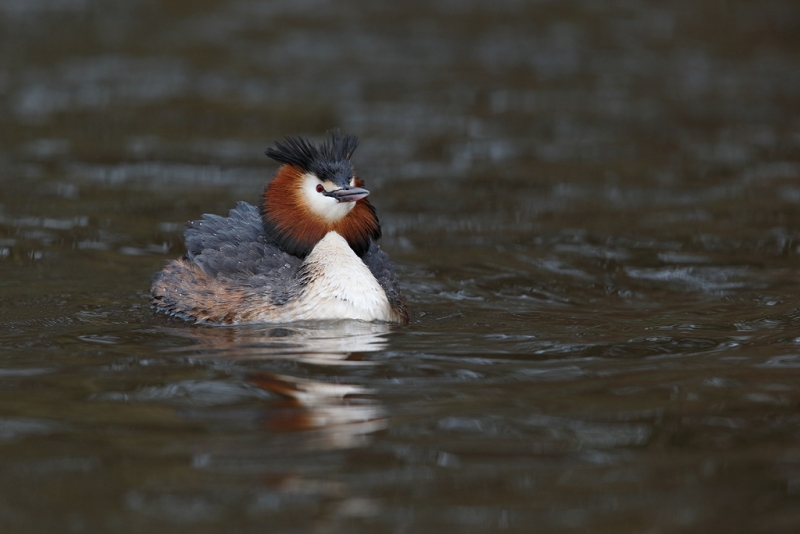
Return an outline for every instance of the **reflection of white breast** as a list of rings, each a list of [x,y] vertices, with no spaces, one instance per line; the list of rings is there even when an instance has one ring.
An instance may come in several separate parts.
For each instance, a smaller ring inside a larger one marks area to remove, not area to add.
[[[302,295],[294,305],[300,319],[336,319],[345,318],[369,321],[397,321],[396,315],[392,310],[384,291],[363,261],[356,255],[342,236],[332,231],[320,240],[305,260],[304,267],[309,277],[309,282]]]

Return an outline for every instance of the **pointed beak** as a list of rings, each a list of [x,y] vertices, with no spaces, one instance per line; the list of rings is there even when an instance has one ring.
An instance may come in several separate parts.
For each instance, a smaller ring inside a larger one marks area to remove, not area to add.
[[[324,193],[325,195],[333,198],[340,202],[354,202],[368,196],[370,191],[362,188],[346,186],[345,187]]]

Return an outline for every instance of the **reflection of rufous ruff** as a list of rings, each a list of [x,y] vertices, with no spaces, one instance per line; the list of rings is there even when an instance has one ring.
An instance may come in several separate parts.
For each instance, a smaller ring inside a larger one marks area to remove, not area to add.
[[[269,410],[264,419],[265,426],[273,430],[291,431],[296,430],[316,430],[314,437],[316,447],[331,448],[349,448],[363,445],[367,434],[386,428],[388,423],[384,409],[363,395],[373,394],[371,390],[356,385],[340,384],[298,378],[282,375],[258,372],[248,375],[248,381],[260,388],[284,397],[286,401],[280,406]]]
[[[370,394],[374,391],[355,385],[332,383],[303,379],[282,375],[256,372],[248,376],[248,381],[260,388],[297,401],[301,404],[305,405],[326,404],[332,401],[342,401],[346,396]]]

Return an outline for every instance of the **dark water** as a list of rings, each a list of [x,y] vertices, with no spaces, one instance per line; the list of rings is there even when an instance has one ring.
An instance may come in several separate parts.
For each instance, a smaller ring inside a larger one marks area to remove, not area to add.
[[[619,2],[428,1],[424,2],[0,0],[0,523],[2,532],[610,532],[798,532],[800,523],[800,5],[793,1]],[[384,227],[383,246],[397,263],[414,316],[408,328],[351,323],[209,328],[154,316],[146,299],[151,277],[167,259],[182,255],[182,224],[206,212],[225,213],[238,199],[253,202],[274,168],[262,151],[288,133],[319,137],[336,125],[362,136],[355,164],[371,191]]]

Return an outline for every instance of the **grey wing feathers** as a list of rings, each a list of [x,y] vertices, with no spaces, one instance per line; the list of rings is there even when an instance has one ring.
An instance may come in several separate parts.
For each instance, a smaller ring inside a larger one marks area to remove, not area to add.
[[[372,242],[369,249],[362,257],[362,259],[385,292],[392,308],[397,309],[405,309],[405,301],[399,288],[399,280],[395,270],[395,266],[386,253],[382,251],[376,243]]]
[[[236,208],[231,210],[228,217],[205,214],[202,220],[190,222],[184,234],[187,250],[186,257],[201,268],[207,275],[220,279],[234,280],[238,283],[255,288],[263,288],[273,300],[280,302],[289,296],[285,293],[292,290],[296,279],[296,273],[302,263],[301,259],[282,251],[273,243],[267,240],[257,208],[245,202],[238,202]]]

